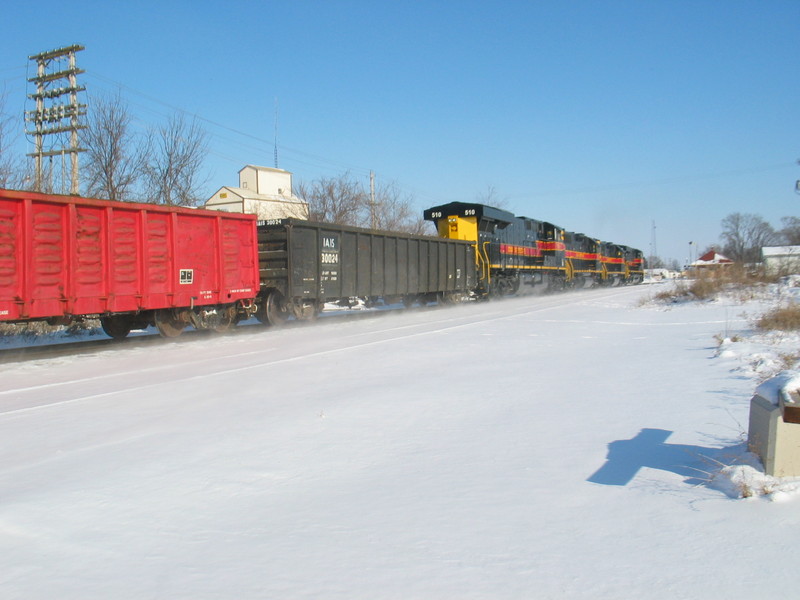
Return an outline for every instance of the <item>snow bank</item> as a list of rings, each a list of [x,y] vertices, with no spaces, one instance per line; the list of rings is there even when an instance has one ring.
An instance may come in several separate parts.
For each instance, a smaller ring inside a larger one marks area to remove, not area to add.
[[[775,376],[761,383],[755,390],[755,394],[771,402],[775,406],[779,406],[781,399],[784,403],[795,404],[796,393],[800,390],[800,372],[791,370],[784,370]],[[792,393],[795,393],[795,398],[792,397]]]

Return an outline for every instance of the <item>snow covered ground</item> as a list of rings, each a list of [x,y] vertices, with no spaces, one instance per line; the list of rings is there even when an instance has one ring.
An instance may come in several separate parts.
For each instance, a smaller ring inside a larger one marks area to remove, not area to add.
[[[368,319],[327,319],[316,325],[142,346],[0,365],[0,598],[9,599],[281,598],[403,599],[638,598],[789,598],[798,595],[792,560],[800,547],[794,527],[800,526],[798,481],[767,481],[744,447],[750,397],[758,382],[787,365],[783,355],[800,347],[797,337],[754,335],[751,320],[771,302],[770,297],[668,305],[643,302],[664,287],[653,285],[391,313]],[[739,498],[744,487],[757,490],[751,498]]]

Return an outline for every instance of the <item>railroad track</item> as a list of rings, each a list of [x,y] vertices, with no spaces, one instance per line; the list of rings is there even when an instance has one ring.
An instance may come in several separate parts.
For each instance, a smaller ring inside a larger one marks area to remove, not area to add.
[[[264,326],[254,320],[240,324],[223,334],[206,331],[187,330],[179,338],[162,338],[153,327],[144,333],[117,340],[104,337],[100,339],[81,339],[73,342],[61,341],[48,344],[40,344],[4,349],[0,349],[0,365],[66,357],[94,354],[122,349],[131,349],[168,344],[179,344],[190,343],[199,339],[207,339],[212,336],[245,336],[264,333]],[[376,309],[331,311],[323,313],[316,321],[301,321],[291,320],[282,325],[280,330],[311,326],[322,326],[348,320],[368,319],[395,312],[426,310],[442,310],[440,306],[414,307],[406,310],[399,305],[395,307],[384,307]],[[633,291],[635,288],[602,288],[590,290],[581,290],[574,293],[587,298],[599,299],[618,295],[620,291],[627,289]],[[565,294],[538,296],[541,300],[530,309],[536,311],[556,306],[565,301]]]
[[[163,344],[177,344],[190,343],[198,338],[207,339],[211,336],[223,336],[250,335],[263,332],[265,326],[256,322],[241,323],[223,334],[206,331],[187,330],[178,338],[163,338],[153,327],[142,333],[132,335],[123,339],[115,340],[98,333],[98,339],[79,338],[72,341],[64,339],[50,343],[23,345],[0,349],[0,365],[72,356],[88,355],[121,349],[132,349]],[[323,325],[329,321],[371,318],[390,312],[401,310],[420,310],[420,308],[405,309],[390,307],[376,309],[332,311],[324,314],[314,322],[289,320],[280,329],[288,329],[313,325]]]

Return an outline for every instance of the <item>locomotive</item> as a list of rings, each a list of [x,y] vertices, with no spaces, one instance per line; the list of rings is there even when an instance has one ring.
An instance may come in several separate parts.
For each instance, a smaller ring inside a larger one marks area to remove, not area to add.
[[[558,290],[599,285],[611,286],[642,283],[644,276],[643,252],[630,247],[601,241],[580,233],[569,232],[553,223],[517,216],[507,211],[480,204],[454,202],[424,210],[424,219],[434,222],[440,237],[469,241],[473,244],[479,278],[475,291],[480,296],[504,296],[538,290]]]
[[[481,204],[451,203],[426,210],[423,216],[437,225],[438,237],[405,234],[293,219],[257,222],[255,215],[102,200],[0,189],[0,322],[25,322],[43,320],[51,324],[67,324],[89,318],[99,318],[103,330],[112,338],[125,338],[132,330],[154,325],[163,337],[176,337],[187,327],[222,331],[251,316],[266,324],[277,325],[292,317],[301,320],[314,319],[326,303],[349,305],[355,297],[371,303],[444,303],[544,290],[642,282],[643,254],[636,249],[600,241],[581,234],[568,232],[552,223],[534,220]]]

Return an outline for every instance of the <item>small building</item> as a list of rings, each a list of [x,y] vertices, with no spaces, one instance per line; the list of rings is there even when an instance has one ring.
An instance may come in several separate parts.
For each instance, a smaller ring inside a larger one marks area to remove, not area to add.
[[[762,247],[762,259],[765,269],[768,273],[779,274],[793,274],[800,273],[800,246],[784,246]]]
[[[205,209],[254,214],[260,219],[274,219],[293,218],[308,219],[309,215],[308,203],[293,194],[292,187],[292,173],[280,169],[250,165],[247,165],[239,171],[239,187],[223,186],[204,204]]]
[[[718,253],[714,250],[710,250],[710,251],[699,257],[696,261],[692,262],[689,266],[690,269],[700,269],[719,268],[732,265],[734,261]]]
[[[663,268],[655,268],[653,269],[645,269],[645,280],[652,282],[656,282],[677,279],[680,277],[680,272]]]

